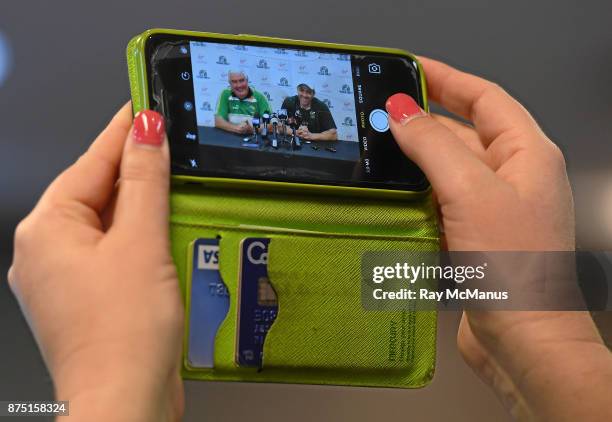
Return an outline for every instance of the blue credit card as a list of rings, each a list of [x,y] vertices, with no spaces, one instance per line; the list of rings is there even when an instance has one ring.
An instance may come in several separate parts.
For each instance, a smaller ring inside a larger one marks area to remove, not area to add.
[[[263,358],[263,347],[266,335],[276,317],[278,309],[277,296],[268,278],[267,263],[269,239],[263,238],[247,238],[241,242],[241,262],[238,313],[238,334],[236,354],[236,363],[242,367],[261,367]]]
[[[189,318],[189,333],[187,358],[191,367],[206,368],[212,368],[214,364],[214,347],[215,337],[219,327],[227,315],[229,308],[229,296],[227,288],[223,282],[219,270],[219,239],[196,239],[193,244],[192,268]]]

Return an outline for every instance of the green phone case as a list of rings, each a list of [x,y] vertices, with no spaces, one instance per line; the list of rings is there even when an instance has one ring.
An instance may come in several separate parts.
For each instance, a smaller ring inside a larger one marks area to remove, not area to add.
[[[188,313],[190,304],[191,245],[195,239],[220,237],[219,251],[220,273],[230,295],[230,309],[215,337],[214,369],[191,368],[185,356],[182,375],[187,379],[395,387],[421,387],[431,380],[435,365],[436,311],[366,311],[361,304],[361,255],[367,251],[438,251],[439,243],[436,215],[429,192],[407,192],[287,183],[175,176],[172,180],[170,220],[172,251]],[[238,367],[235,363],[237,308],[237,293],[240,263],[240,242],[247,237],[270,237],[268,275],[278,297],[278,315],[265,339],[262,369]],[[149,107],[144,48],[149,35],[160,33],[297,46],[308,46],[356,51],[381,52],[415,57],[402,50],[290,40],[246,35],[230,35],[161,29],[152,29],[141,34],[129,41],[127,54],[132,100],[134,113]],[[190,328],[187,320],[185,332],[185,351]],[[425,81],[421,70],[421,88],[425,96]]]

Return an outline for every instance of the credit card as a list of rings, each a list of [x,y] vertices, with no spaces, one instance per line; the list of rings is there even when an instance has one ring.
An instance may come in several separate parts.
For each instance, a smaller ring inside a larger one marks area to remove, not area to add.
[[[215,337],[219,327],[227,315],[229,308],[229,296],[227,288],[223,282],[219,270],[219,240],[202,238],[193,242],[191,285],[189,317],[189,333],[187,358],[191,367],[206,368],[212,368],[214,364],[214,347]]]
[[[237,364],[242,367],[261,367],[263,358],[263,347],[266,335],[276,317],[278,309],[277,296],[268,278],[267,264],[269,239],[265,238],[246,238],[241,243],[241,263],[239,287],[237,346],[235,359]]]

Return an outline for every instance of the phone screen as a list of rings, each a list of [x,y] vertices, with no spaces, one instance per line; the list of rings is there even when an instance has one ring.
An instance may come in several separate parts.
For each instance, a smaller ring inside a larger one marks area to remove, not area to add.
[[[147,40],[146,50],[151,108],[161,112],[166,118],[172,161],[172,174],[179,175],[230,178],[417,191],[427,189],[428,183],[420,169],[403,154],[391,134],[385,109],[386,98],[397,92],[408,93],[423,107],[418,65],[407,56],[288,45],[159,34],[154,34]]]

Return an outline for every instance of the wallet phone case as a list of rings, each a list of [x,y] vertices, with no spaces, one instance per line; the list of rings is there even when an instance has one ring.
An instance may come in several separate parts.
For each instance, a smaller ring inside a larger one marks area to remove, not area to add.
[[[192,245],[197,238],[219,238],[219,272],[229,294],[229,310],[214,339],[214,368],[198,368],[191,366],[185,352],[182,373],[186,379],[393,387],[421,387],[431,380],[435,365],[436,311],[366,311],[361,304],[361,255],[367,251],[438,251],[439,243],[436,215],[430,193],[394,192],[324,186],[197,178],[179,176],[172,179],[170,220],[172,251],[188,315],[190,308]],[[245,368],[236,365],[237,307],[240,266],[240,244],[246,238],[269,238],[268,275],[278,299],[278,314],[264,340],[262,365],[258,368]],[[279,44],[316,46],[357,51],[387,52],[412,56],[401,50],[319,43],[242,35],[238,36],[170,30],[150,30],[130,40],[127,51],[133,113],[149,107],[149,89],[147,83],[144,49],[147,38],[154,33],[164,33]],[[187,319],[185,334],[185,350],[190,331],[199,329]]]

